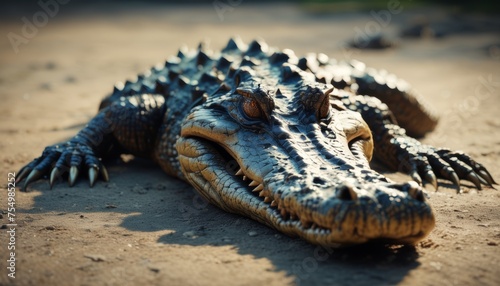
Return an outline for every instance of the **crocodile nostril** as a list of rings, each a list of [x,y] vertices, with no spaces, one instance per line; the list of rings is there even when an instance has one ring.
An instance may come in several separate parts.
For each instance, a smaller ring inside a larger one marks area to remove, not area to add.
[[[314,177],[313,182],[314,184],[323,185],[327,182],[322,178],[318,177]]]
[[[417,190],[415,194],[414,192],[414,195],[412,195],[413,198],[421,202],[424,202],[425,201],[425,197],[423,191],[421,190]]]
[[[418,201],[423,202],[425,201],[425,195],[422,189],[419,184],[414,181],[410,181],[403,184],[392,184],[388,185],[388,187],[399,190],[403,192],[405,192],[412,198]]]
[[[345,183],[337,187],[336,192],[336,196],[338,199],[345,200],[355,200],[358,198],[357,194],[354,190],[354,188],[352,185]]]

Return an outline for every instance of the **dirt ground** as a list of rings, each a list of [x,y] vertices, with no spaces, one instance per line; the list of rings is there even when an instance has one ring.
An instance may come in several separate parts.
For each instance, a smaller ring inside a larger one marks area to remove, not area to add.
[[[120,161],[108,163],[110,183],[100,181],[91,189],[83,178],[72,189],[63,181],[50,191],[47,179],[34,183],[27,193],[16,190],[15,279],[7,277],[8,241],[7,189],[0,193],[1,224],[0,239],[0,285],[212,285],[500,285],[500,191],[486,187],[481,191],[475,190],[470,183],[462,182],[462,194],[456,194],[444,180],[437,192],[429,190],[430,200],[436,211],[437,225],[431,235],[415,247],[366,247],[338,250],[324,249],[281,234],[252,220],[226,213],[200,200],[189,185],[169,177],[149,161],[125,157]],[[361,31],[371,31],[381,27],[389,37],[396,37],[398,28],[415,18],[444,19],[450,15],[439,9],[405,9],[391,16],[386,27],[368,12],[325,13],[308,12],[291,5],[258,6],[242,5],[217,11],[212,4],[197,6],[135,6],[118,9],[114,6],[76,8],[70,3],[59,7],[59,11],[15,52],[6,35],[12,32],[22,36],[23,16],[31,20],[37,9],[2,21],[0,27],[0,137],[0,171],[3,189],[7,182],[7,176],[40,154],[45,146],[67,139],[78,131],[95,113],[101,98],[111,91],[114,83],[128,79],[173,55],[182,44],[193,47],[206,38],[214,49],[222,48],[230,36],[239,35],[247,42],[257,37],[265,39],[270,45],[292,49],[298,54],[321,52],[338,59],[358,59],[373,67],[385,69],[409,81],[442,117],[437,130],[422,140],[426,143],[466,151],[488,168],[496,180],[500,182],[500,71],[499,30],[452,33],[441,38],[399,39],[397,47],[383,51],[351,50],[344,48],[346,42]],[[407,180],[407,176],[382,169],[390,178],[400,181]],[[477,16],[461,22],[483,21],[483,16]]]

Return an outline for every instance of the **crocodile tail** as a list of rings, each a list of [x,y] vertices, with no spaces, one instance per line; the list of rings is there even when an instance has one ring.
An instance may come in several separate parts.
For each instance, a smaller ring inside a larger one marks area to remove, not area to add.
[[[397,121],[398,125],[406,129],[408,135],[415,137],[422,137],[427,133],[435,129],[438,122],[438,117],[436,114],[419,94],[405,81],[400,79],[384,70],[379,70],[365,67],[364,64],[355,61],[351,61],[351,65],[353,69],[352,78],[355,85],[351,86],[354,92],[361,95],[369,95],[377,98],[387,105],[393,114]]]

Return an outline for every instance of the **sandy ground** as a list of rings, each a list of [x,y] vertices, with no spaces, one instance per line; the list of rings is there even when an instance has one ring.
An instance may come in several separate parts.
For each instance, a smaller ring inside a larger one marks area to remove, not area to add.
[[[189,185],[168,177],[149,161],[125,159],[108,164],[111,182],[100,182],[91,190],[83,179],[72,189],[63,181],[51,191],[46,180],[33,184],[28,193],[16,191],[16,279],[7,278],[7,228],[0,231],[0,285],[9,285],[247,285],[500,285],[500,191],[488,188],[478,192],[465,181],[459,196],[443,181],[438,192],[429,191],[430,201],[436,210],[437,226],[427,239],[415,247],[370,248],[366,247],[342,250],[321,249],[298,239],[290,238],[251,220],[226,213],[200,200]],[[411,82],[443,117],[436,131],[424,139],[426,143],[464,150],[488,167],[495,179],[500,182],[500,119],[498,115],[500,99],[500,56],[498,50],[486,48],[500,42],[499,32],[456,34],[440,39],[402,40],[397,48],[384,51],[347,50],[341,46],[358,32],[377,23],[371,13],[319,14],[306,13],[293,6],[269,6],[264,8],[242,5],[219,13],[210,5],[195,7],[134,7],[117,11],[112,5],[94,15],[94,8],[72,9],[68,3],[25,44],[20,45],[17,55],[5,36],[10,32],[22,34],[21,16],[32,17],[33,12],[1,22],[0,63],[0,173],[5,187],[8,172],[14,172],[42,152],[44,146],[64,140],[76,133],[95,113],[100,99],[111,90],[114,83],[129,78],[174,54],[183,43],[193,47],[202,39],[209,39],[212,47],[218,50],[233,35],[240,35],[246,42],[257,37],[265,38],[270,45],[291,48],[299,55],[310,51],[322,52],[339,59],[357,58],[376,68],[384,68]],[[440,10],[406,10],[392,17],[384,32],[394,36],[398,25],[421,14],[440,19],[444,16]],[[7,224],[7,193],[3,189],[0,196],[1,224]],[[388,176],[399,181],[408,179],[405,175],[388,172]]]

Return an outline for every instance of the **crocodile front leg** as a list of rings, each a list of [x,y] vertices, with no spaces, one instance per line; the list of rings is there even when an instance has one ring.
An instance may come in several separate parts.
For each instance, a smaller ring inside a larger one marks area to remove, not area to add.
[[[108,181],[108,174],[100,159],[113,149],[126,153],[131,153],[138,156],[151,157],[154,147],[158,130],[165,112],[165,101],[163,96],[157,95],[143,94],[119,99],[103,109],[76,135],[66,142],[46,147],[41,156],[35,159],[20,170],[17,183],[26,178],[23,188],[25,191],[29,184],[50,173],[50,186],[52,187],[59,177],[69,171],[69,185],[73,186],[83,166],[87,169],[90,187],[92,187],[100,175],[103,180]]]
[[[426,145],[407,135],[405,130],[398,125],[388,107],[378,99],[370,96],[342,94],[339,98],[345,107],[360,113],[369,126],[372,133],[375,147],[374,157],[391,169],[408,173],[419,185],[425,182],[431,184],[437,189],[437,177],[449,180],[460,190],[460,179],[469,180],[480,190],[482,184],[490,186],[495,183],[492,177],[484,166],[476,162],[468,155],[462,152]]]
[[[55,182],[60,176],[69,171],[69,185],[73,186],[79,174],[80,166],[84,163],[88,169],[88,174],[91,187],[95,182],[99,173],[104,180],[108,179],[107,171],[99,159],[104,151],[110,148],[111,144],[111,140],[112,126],[106,117],[106,113],[102,112],[94,117],[78,134],[66,142],[48,146],[44,150],[41,156],[35,159],[20,170],[17,178],[17,182],[21,182],[25,177],[26,179],[22,189],[26,190],[29,184],[39,179],[50,172],[50,183],[51,189]]]

